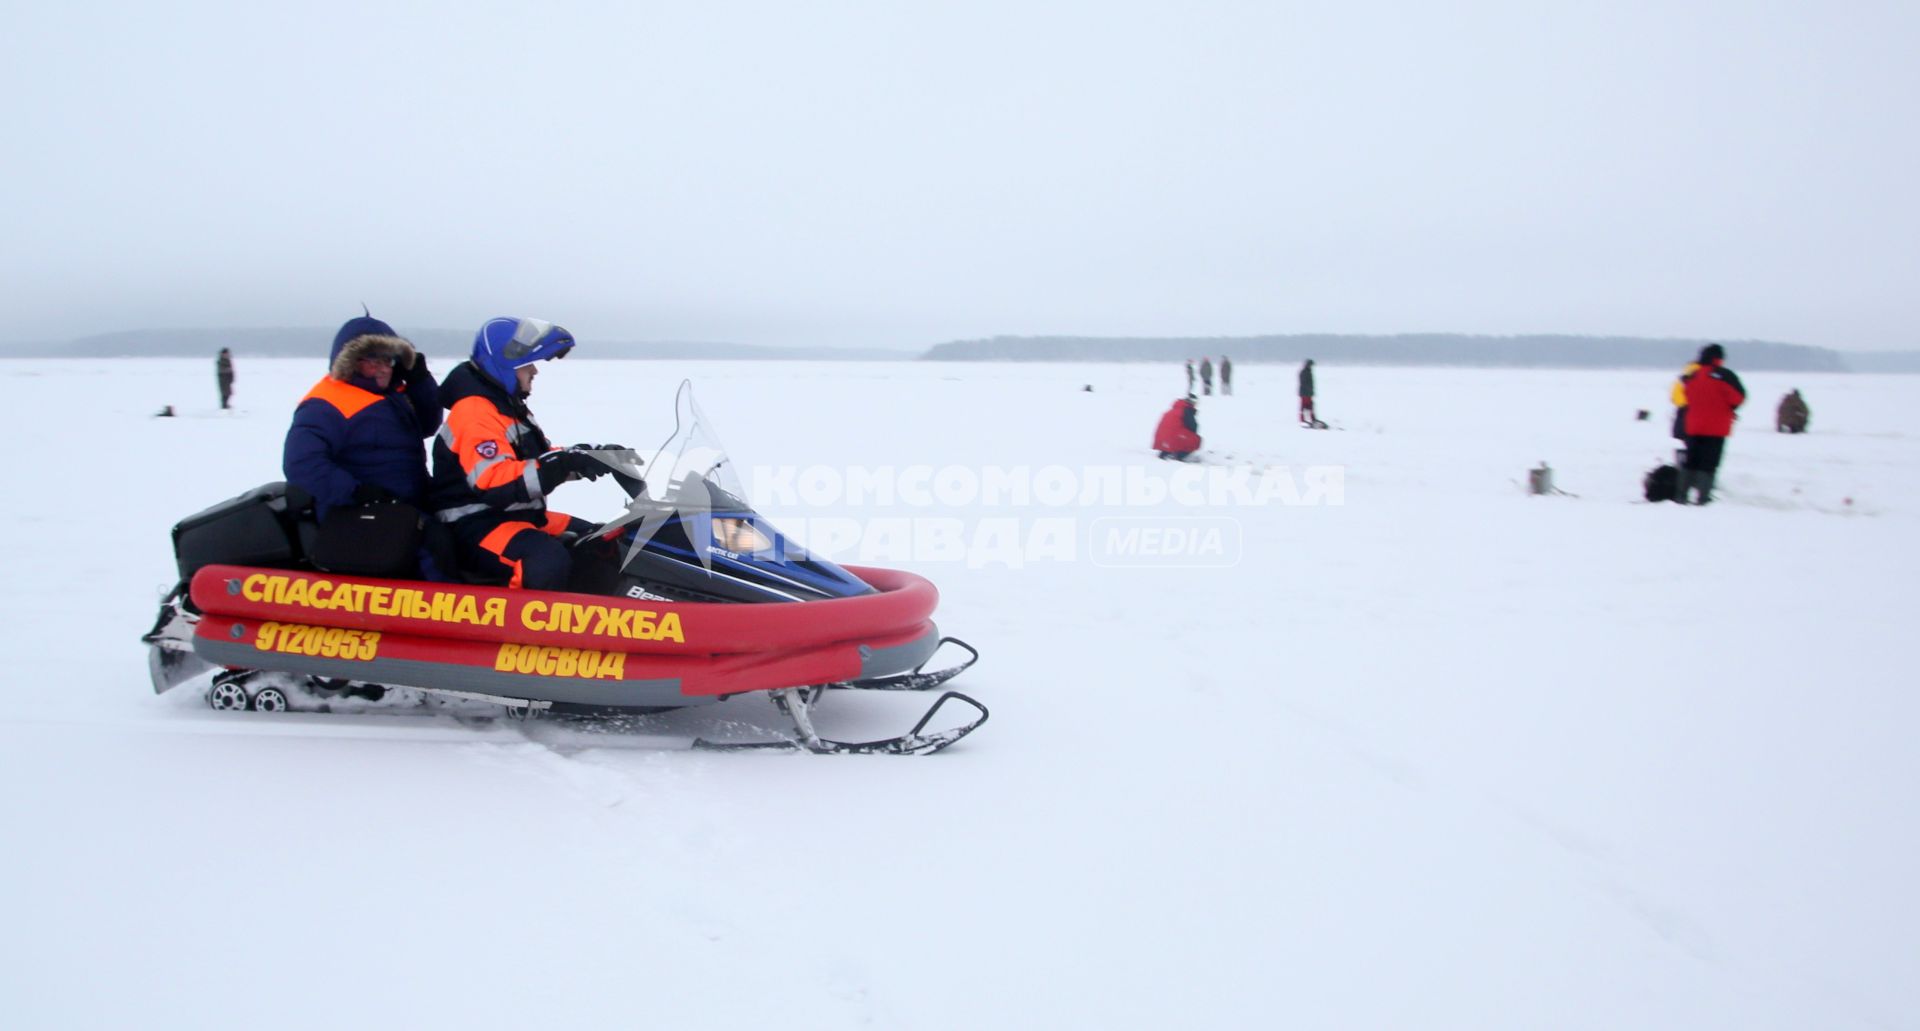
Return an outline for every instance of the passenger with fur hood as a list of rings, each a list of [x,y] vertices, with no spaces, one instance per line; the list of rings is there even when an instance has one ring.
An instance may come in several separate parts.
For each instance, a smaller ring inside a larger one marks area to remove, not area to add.
[[[367,314],[344,322],[332,341],[328,371],[297,405],[283,449],[283,472],[288,482],[314,496],[317,517],[323,521],[332,509],[395,499],[423,507],[429,479],[423,442],[440,428],[442,417],[438,387],[424,357],[388,324]]]

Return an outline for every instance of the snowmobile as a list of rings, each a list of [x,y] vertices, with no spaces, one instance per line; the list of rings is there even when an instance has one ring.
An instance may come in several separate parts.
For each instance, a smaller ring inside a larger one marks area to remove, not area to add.
[[[502,713],[515,718],[610,719],[708,705],[745,693],[765,693],[792,725],[792,733],[764,741],[691,740],[692,747],[718,750],[788,748],[817,753],[927,754],[946,748],[986,722],[988,710],[968,695],[945,689],[906,734],[871,742],[824,739],[815,728],[811,710],[828,691],[934,691],[978,661],[977,649],[940,633],[931,619],[938,592],[928,580],[902,571],[839,565],[807,553],[750,506],[727,454],[683,383],[676,399],[676,431],[656,453],[591,450],[629,495],[624,513],[571,541],[574,572],[568,591],[537,591],[479,582],[451,583],[337,574],[316,568],[307,556],[317,531],[309,499],[285,484],[267,484],[183,520],[172,531],[181,581],[166,597],[147,642],[153,687],[160,693],[207,676],[206,699],[215,710],[361,712],[378,709]],[[927,729],[948,704],[966,714],[956,726]],[[929,671],[935,655],[950,646],[965,655],[956,665]]]

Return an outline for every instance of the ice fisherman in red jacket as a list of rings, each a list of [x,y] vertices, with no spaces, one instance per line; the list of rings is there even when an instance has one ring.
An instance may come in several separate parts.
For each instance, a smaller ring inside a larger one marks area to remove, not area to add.
[[[1689,503],[1689,491],[1698,491],[1698,500],[1692,503],[1704,505],[1711,502],[1717,471],[1723,455],[1726,439],[1732,432],[1737,410],[1747,397],[1743,385],[1734,371],[1724,367],[1725,351],[1720,344],[1710,344],[1701,351],[1698,368],[1685,381],[1685,423],[1687,454],[1678,499],[1682,504]]]
[[[1160,419],[1155,432],[1153,446],[1160,458],[1184,460],[1199,449],[1202,441],[1197,428],[1197,410],[1194,398],[1191,394],[1175,401]]]

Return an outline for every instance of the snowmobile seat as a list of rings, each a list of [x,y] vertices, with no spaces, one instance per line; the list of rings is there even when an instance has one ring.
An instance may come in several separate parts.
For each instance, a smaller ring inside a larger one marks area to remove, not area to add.
[[[303,564],[307,563],[318,535],[319,525],[313,496],[298,486],[287,484],[285,488],[287,518],[291,520],[291,528],[298,559]]]
[[[171,531],[178,570],[182,580],[190,580],[197,570],[212,563],[284,568],[298,568],[304,554],[301,523],[313,524],[311,496],[280,481],[261,485],[177,522]]]

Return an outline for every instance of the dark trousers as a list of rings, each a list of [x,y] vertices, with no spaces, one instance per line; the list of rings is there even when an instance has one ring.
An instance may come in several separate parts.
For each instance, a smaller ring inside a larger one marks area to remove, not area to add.
[[[450,527],[429,515],[424,528],[418,555],[422,579],[444,582],[460,582],[459,546]]]
[[[221,376],[218,380],[221,408],[225,409],[229,407],[229,403],[232,393],[233,379]]]
[[[499,583],[518,588],[559,591],[567,589],[571,570],[571,558],[566,546],[555,534],[568,526],[568,517],[550,513],[545,516],[553,528],[519,520],[505,520],[483,515],[464,518],[451,526],[456,541],[461,571],[469,579]]]
[[[1715,472],[1721,462],[1726,441],[1726,437],[1702,436],[1695,435],[1686,438],[1686,468],[1698,472]]]

